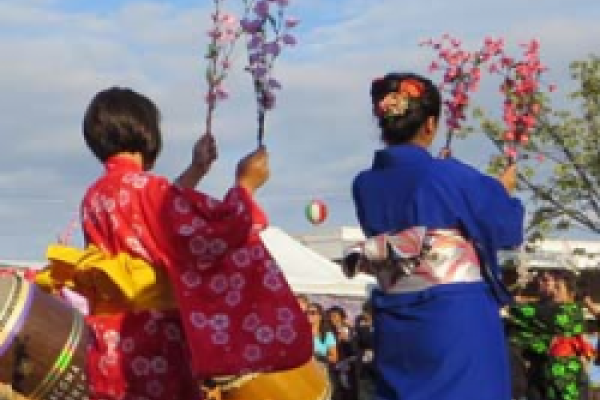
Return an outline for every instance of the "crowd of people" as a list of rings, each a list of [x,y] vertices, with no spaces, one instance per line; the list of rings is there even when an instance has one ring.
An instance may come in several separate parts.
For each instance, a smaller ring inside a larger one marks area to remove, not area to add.
[[[502,310],[512,375],[512,399],[517,400],[600,400],[600,393],[596,387],[594,370],[599,369],[600,359],[597,355],[598,333],[600,326],[600,304],[596,303],[579,288],[575,272],[562,269],[539,270],[529,287],[528,295],[516,294],[513,303]],[[311,324],[314,344],[314,356],[328,373],[333,392],[332,400],[371,400],[375,398],[376,373],[373,364],[374,346],[372,306],[368,300],[364,302],[360,311],[354,318],[350,318],[343,307],[335,304],[325,309],[322,304],[311,300],[309,296],[298,294],[297,299]]]
[[[307,295],[298,294],[297,299],[301,307],[305,312],[312,328],[315,358],[327,372],[332,389],[332,400],[369,400],[374,398],[375,382],[375,372],[373,366],[373,336],[372,311],[369,301],[364,302],[360,313],[351,319],[343,307],[334,305],[326,309],[320,303],[312,301]]]

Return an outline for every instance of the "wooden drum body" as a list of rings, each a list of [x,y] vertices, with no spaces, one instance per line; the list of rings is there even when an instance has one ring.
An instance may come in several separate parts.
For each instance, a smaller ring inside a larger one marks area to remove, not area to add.
[[[330,400],[332,391],[327,372],[317,361],[311,360],[306,364],[298,368],[283,372],[271,373],[257,374],[247,377],[240,378],[237,383],[235,381],[223,388],[221,397],[225,400]]]
[[[34,285],[17,276],[1,276],[0,281],[0,383],[12,385],[13,390],[30,399],[49,400],[83,400],[88,398],[84,372],[84,364],[88,333],[83,316],[64,302],[42,291]]]

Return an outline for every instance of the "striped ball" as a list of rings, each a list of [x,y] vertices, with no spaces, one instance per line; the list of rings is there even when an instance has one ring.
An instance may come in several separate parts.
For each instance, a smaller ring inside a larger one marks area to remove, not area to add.
[[[317,200],[312,200],[306,207],[305,211],[307,219],[313,224],[317,225],[323,223],[327,216],[327,208],[324,202]]]

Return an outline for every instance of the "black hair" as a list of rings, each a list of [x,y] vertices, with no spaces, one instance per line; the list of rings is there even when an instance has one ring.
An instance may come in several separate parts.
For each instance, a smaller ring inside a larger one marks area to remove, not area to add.
[[[162,141],[160,129],[160,112],[154,103],[148,98],[127,88],[113,87],[96,93],[86,111],[83,122],[83,132],[86,143],[95,156],[103,163],[112,156],[122,152],[141,153],[145,169],[151,169],[162,147]]]
[[[558,269],[556,270],[552,270],[548,272],[555,280],[564,282],[566,288],[569,293],[574,296],[578,294],[577,287],[578,289],[577,275],[573,271],[565,269]]]
[[[341,307],[336,305],[331,307],[327,310],[327,314],[330,316],[334,313],[335,313],[339,314],[342,318],[344,321],[347,317],[347,315],[346,311]]]
[[[297,301],[303,301],[307,303],[307,305],[310,301],[309,298],[306,294],[300,293],[296,293],[295,296]]]
[[[319,327],[319,336],[321,341],[324,342],[327,334],[329,332],[333,333],[333,330],[328,319],[327,318],[323,307],[320,303],[316,302],[310,302],[308,308],[308,309],[313,308],[317,310],[320,316]]]
[[[378,119],[378,124],[381,130],[381,139],[388,144],[400,144],[408,142],[413,139],[422,125],[429,117],[433,117],[438,121],[441,113],[441,95],[438,89],[432,81],[419,75],[412,73],[390,73],[381,78],[376,79],[372,82],[370,92],[372,103],[374,116]],[[405,114],[396,116],[387,116],[381,115],[379,104],[387,94],[398,91],[398,88],[402,81],[409,79],[416,80],[423,84],[424,88],[423,94],[417,99],[410,100],[408,108]]]

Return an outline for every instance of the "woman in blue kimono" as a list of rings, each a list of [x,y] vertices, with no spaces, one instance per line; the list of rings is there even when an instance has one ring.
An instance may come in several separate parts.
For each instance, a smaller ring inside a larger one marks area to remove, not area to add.
[[[392,73],[374,81],[371,88],[373,111],[379,125],[384,148],[376,152],[372,167],[358,174],[353,183],[353,195],[358,219],[366,237],[399,232],[417,227],[458,233],[459,239],[476,249],[475,269],[471,268],[469,274],[442,279],[421,280],[421,275],[409,272],[387,288],[373,292],[375,335],[375,366],[378,373],[376,400],[510,400],[511,390],[507,350],[499,309],[506,300],[499,278],[496,250],[518,246],[522,242],[524,210],[520,201],[510,196],[516,185],[516,171],[513,164],[498,178],[490,177],[456,160],[434,158],[427,150],[435,138],[441,111],[441,96],[435,85],[429,80],[417,75]]]

